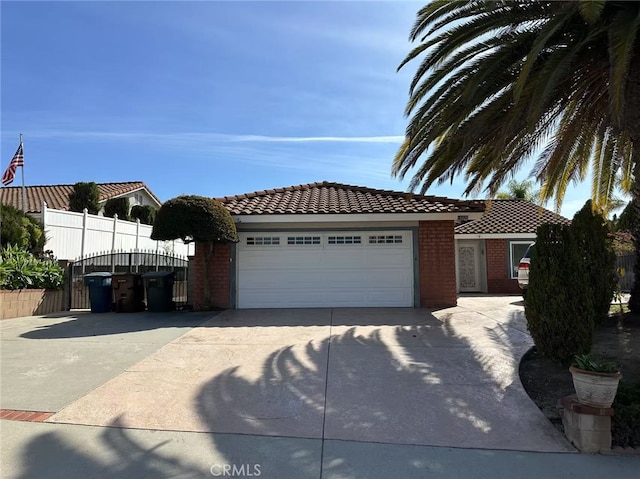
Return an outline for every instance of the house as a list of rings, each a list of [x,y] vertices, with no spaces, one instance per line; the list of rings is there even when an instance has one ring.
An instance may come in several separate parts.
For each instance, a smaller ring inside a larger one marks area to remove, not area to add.
[[[109,198],[128,197],[130,201],[130,206],[139,205],[150,205],[159,210],[162,203],[156,195],[142,182],[124,182],[120,183],[97,183],[100,194],[100,202],[102,206]],[[27,213],[41,213],[42,205],[45,201],[48,208],[59,210],[69,210],[69,195],[73,190],[73,185],[68,184],[64,185],[54,185],[26,186]],[[2,187],[0,191],[0,203],[22,210],[22,187]]]
[[[456,253],[457,285],[458,292],[479,292],[495,294],[516,294],[521,292],[517,283],[518,265],[528,246],[535,241],[537,228],[544,223],[570,224],[570,220],[528,201],[522,200],[495,200],[487,200],[485,213],[481,218],[456,226],[455,231]]]
[[[455,259],[454,226],[461,216],[472,220],[480,218],[485,208],[484,203],[374,189],[324,181],[227,197],[217,198],[230,212],[236,223],[240,240],[237,244],[216,246],[209,262],[209,270],[205,271],[204,248],[197,246],[190,265],[190,298],[196,309],[204,307],[205,273],[209,278],[211,302],[213,306],[228,308],[292,308],[315,307],[442,307],[455,305],[457,301]]]
[[[119,250],[156,250],[160,248],[169,248],[177,254],[188,254],[191,250],[180,241],[168,243],[151,240],[152,226],[124,220],[104,217],[101,212],[97,215],[69,212],[69,195],[73,190],[73,185],[44,185],[26,187],[27,211],[30,215],[39,219],[43,225],[47,239],[45,249],[51,250],[57,259],[71,261],[81,257],[101,252]],[[124,182],[122,183],[98,183],[101,205],[111,198],[125,197],[129,199],[130,206],[139,205],[150,205],[156,209],[160,209],[161,201],[143,182]],[[22,208],[22,187],[5,187],[0,189],[0,203],[11,205],[18,209]]]

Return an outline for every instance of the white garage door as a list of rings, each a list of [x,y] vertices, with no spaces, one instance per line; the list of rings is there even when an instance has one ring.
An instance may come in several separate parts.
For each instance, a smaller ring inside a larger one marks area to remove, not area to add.
[[[237,308],[344,307],[413,307],[413,274],[412,231],[388,231],[364,232],[277,232],[241,233],[237,259],[238,289]]]

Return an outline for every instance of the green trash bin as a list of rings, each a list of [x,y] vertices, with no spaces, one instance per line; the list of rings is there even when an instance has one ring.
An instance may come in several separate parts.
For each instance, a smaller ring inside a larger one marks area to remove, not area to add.
[[[85,275],[83,279],[84,281],[84,285],[88,287],[89,292],[90,308],[92,313],[101,313],[110,312],[112,307],[112,289],[111,285],[112,277],[112,273],[106,272],[93,272]]]
[[[144,288],[141,274],[136,273],[114,273],[112,276],[111,287],[112,285],[116,312],[120,313],[125,312],[129,313],[136,312],[140,312],[145,310],[144,297]]]
[[[145,286],[147,301],[147,307],[150,312],[166,312],[175,310],[175,303],[173,300],[173,288],[175,277],[175,272],[159,271],[155,272],[149,272],[142,275]]]

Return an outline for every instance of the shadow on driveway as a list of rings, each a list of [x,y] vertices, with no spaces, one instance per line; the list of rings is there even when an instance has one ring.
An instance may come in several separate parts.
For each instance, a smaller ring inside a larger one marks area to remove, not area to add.
[[[425,310],[371,310],[353,314],[343,308],[330,315],[331,336],[294,343],[285,341],[274,345],[260,365],[247,376],[240,356],[235,366],[213,373],[194,390],[191,403],[159,404],[152,391],[140,408],[159,407],[155,434],[164,438],[163,418],[173,409],[189,408],[195,412],[199,424],[204,425],[211,448],[229,464],[265,464],[264,477],[317,477],[319,456],[298,441],[311,441],[315,444],[363,443],[432,445],[542,451],[571,450],[527,396],[519,383],[517,363],[530,344],[521,312],[511,312],[498,322],[485,315],[456,310],[437,318]],[[104,429],[102,451],[114,460],[109,464],[49,433],[33,437],[24,449],[24,478],[38,477],[60,458],[77,459],[83,477],[143,477],[138,471],[149,477],[201,477],[202,472],[167,452],[160,438],[150,448],[135,439],[135,430]],[[198,338],[210,331],[210,342],[189,343],[184,340],[172,344],[187,353],[205,349],[216,352],[224,328],[252,326],[295,326],[295,317],[305,312],[284,311],[281,317],[256,311],[232,312],[210,320],[197,329]],[[324,477],[366,477],[354,471],[346,448],[333,447],[322,463]],[[420,449],[415,449],[417,456],[403,459],[398,477],[424,477],[437,463],[420,461]],[[210,356],[205,356],[202,365],[195,354],[185,354],[183,368],[210,367]],[[169,356],[156,356],[142,374],[166,377],[153,366],[172,360]],[[247,447],[239,438],[278,443],[278,447]],[[113,418],[110,427],[145,427],[133,422]],[[296,476],[267,473],[268,465],[300,473]],[[186,386],[175,377],[161,384],[181,390]],[[127,383],[120,383],[118,393],[127,393]],[[225,348],[245,348],[225,342]],[[321,324],[320,314],[311,324]],[[249,348],[248,358],[257,353]]]
[[[137,313],[104,313],[100,314],[84,313],[79,313],[63,316],[53,316],[45,320],[35,319],[32,323],[34,328],[19,335],[26,339],[53,339],[91,337],[123,334],[141,331],[147,331],[164,328],[182,327],[195,327],[210,319],[214,316],[220,314],[220,310],[206,313],[180,312],[158,313],[141,312]]]

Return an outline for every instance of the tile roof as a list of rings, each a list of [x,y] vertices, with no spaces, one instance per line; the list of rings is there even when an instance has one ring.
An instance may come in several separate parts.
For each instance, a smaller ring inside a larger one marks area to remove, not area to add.
[[[495,199],[486,201],[486,210],[484,215],[479,219],[468,222],[458,226],[454,229],[456,234],[493,234],[524,233],[536,233],[537,227],[544,223],[556,223],[569,224],[570,220],[528,201],[522,200],[504,200]]]
[[[61,210],[68,210],[68,198],[73,188],[72,184],[66,185],[53,185],[31,186],[26,186],[27,208],[27,212],[40,212],[43,200],[49,208]],[[124,182],[120,183],[97,183],[100,194],[100,201],[102,201],[125,194],[133,192],[144,188],[160,204],[162,203],[143,182]],[[11,205],[19,209],[22,208],[22,187],[2,187],[0,190],[0,203]]]
[[[465,201],[433,196],[413,195],[408,193],[367,188],[324,181],[315,183],[273,189],[228,197],[218,198],[233,215],[311,214],[346,214],[369,213],[406,213],[483,212],[485,203],[474,201]]]

